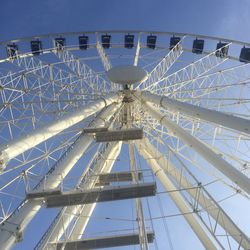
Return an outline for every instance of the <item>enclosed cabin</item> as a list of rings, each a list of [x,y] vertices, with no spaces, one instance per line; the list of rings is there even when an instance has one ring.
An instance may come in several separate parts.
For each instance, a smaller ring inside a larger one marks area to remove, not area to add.
[[[215,53],[216,57],[220,57],[223,58],[227,56],[228,55],[229,47],[228,45],[230,44],[226,43],[218,42],[220,43],[217,43],[216,51]]]
[[[192,53],[198,54],[202,54],[204,47],[204,40],[200,39],[195,39],[193,42]]]
[[[87,49],[89,45],[89,37],[84,35],[80,36],[79,37],[79,49],[83,50],[87,50]]]
[[[176,45],[180,42],[181,38],[180,37],[176,37],[174,36],[170,38],[170,41],[169,50],[173,50],[171,49],[175,48]],[[177,45],[176,49],[178,50],[179,48]]]
[[[249,63],[250,61],[250,48],[246,48],[245,45],[241,50],[241,51],[239,59],[240,62]]]
[[[125,35],[124,40],[124,46],[125,48],[132,49],[134,46],[134,35],[127,34],[129,35]]]
[[[54,40],[54,44],[57,51],[62,51],[64,48],[66,44],[66,39],[61,37],[59,38],[55,38]]]
[[[18,44],[17,46],[14,42],[13,44],[8,44],[6,48],[7,56],[8,57],[12,59],[15,59],[17,57],[18,53]]]
[[[102,47],[105,49],[109,49],[111,45],[111,35],[105,34],[107,35],[102,35],[101,39],[102,43]]]
[[[147,48],[154,49],[155,49],[156,45],[156,43],[157,37],[154,35],[150,35],[148,36],[147,37]]]
[[[41,41],[37,40],[32,41],[30,43],[31,47],[31,51],[33,55],[40,55],[42,51],[42,45]]]

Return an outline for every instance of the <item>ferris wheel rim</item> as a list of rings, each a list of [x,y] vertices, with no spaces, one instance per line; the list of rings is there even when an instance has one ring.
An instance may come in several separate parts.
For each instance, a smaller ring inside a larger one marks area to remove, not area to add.
[[[96,34],[115,33],[119,34],[132,33],[150,34],[169,35],[175,35],[183,37],[184,36],[189,36],[195,38],[201,38],[214,40],[219,41],[224,41],[230,43],[234,43],[245,46],[250,46],[250,42],[241,41],[239,40],[229,39],[224,37],[210,36],[201,34],[187,33],[180,32],[162,31],[142,30],[97,30],[93,31],[84,31],[70,32],[52,33],[40,35],[26,37],[14,39],[12,39],[4,41],[0,41],[0,45],[7,45],[8,43],[12,43],[24,41],[29,41],[32,39],[49,38],[53,38],[57,36],[69,36],[86,34],[90,34],[94,35]]]
[[[123,32],[117,31],[97,31],[93,32],[82,32],[64,33],[50,34],[46,36],[34,36],[30,38],[26,38],[19,40],[12,40],[8,42],[16,42],[23,41],[33,38],[45,38],[63,35],[75,35],[84,33],[86,34],[107,33],[113,33],[111,32],[118,33],[134,33],[137,31],[121,31]],[[154,34],[158,34],[179,35],[187,35],[193,37],[206,38],[210,38],[212,37],[203,36],[188,34],[172,32],[150,32],[148,31],[144,33],[146,34],[150,34],[150,33]],[[237,44],[237,41],[222,39],[213,37],[214,40],[219,40],[231,42],[236,42]],[[248,44],[241,42],[238,43],[241,45],[249,45],[250,47],[250,43]],[[136,32],[138,33],[142,33],[145,31],[139,31],[141,32]],[[1,45],[5,44],[5,42],[1,43],[0,43]],[[232,58],[228,57],[230,58],[228,59],[234,59]],[[30,56],[34,56],[33,54]],[[61,62],[59,63],[63,63],[65,62]],[[23,206],[23,202],[22,205],[20,206]],[[116,48],[114,47],[113,47],[114,49]],[[49,51],[52,52],[52,51],[53,50]],[[154,135],[155,134],[151,135],[154,136]],[[8,43],[7,41],[6,43]]]

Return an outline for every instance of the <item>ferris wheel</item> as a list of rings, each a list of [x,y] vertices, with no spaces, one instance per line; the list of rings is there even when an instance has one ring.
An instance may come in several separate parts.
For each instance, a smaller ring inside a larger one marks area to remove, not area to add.
[[[250,249],[250,219],[249,212],[250,179],[250,48],[250,43],[200,35],[168,32],[142,31],[95,31],[44,35],[0,42],[0,209],[0,249],[11,249],[30,241],[33,249],[97,249],[101,248],[130,249],[191,249],[243,249]]]

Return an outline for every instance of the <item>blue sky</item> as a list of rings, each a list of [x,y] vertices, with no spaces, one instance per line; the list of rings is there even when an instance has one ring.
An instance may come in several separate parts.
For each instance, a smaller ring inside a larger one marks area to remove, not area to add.
[[[163,0],[75,0],[1,0],[0,5],[0,41],[42,34],[76,31],[109,30],[144,30],[171,31],[192,33],[223,37],[237,40],[250,41],[250,0],[179,0],[175,1]],[[28,249],[28,242],[16,249]],[[40,218],[38,217],[33,224],[33,228]]]
[[[0,14],[1,40],[44,33],[49,33],[69,31],[112,29],[127,29],[164,30],[215,35],[242,40],[250,40],[250,36],[248,29],[250,22],[249,16],[250,4],[250,0],[241,0],[237,1],[231,0],[212,0],[208,1],[202,0],[177,1],[159,0],[128,0],[124,1],[114,0],[107,0],[103,1],[93,0],[56,0],[52,1],[48,0],[39,1],[29,0],[20,1],[16,0],[2,0]]]

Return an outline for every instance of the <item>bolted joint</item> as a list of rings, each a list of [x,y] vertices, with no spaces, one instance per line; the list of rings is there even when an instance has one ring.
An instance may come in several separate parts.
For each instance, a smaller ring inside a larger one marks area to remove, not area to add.
[[[20,230],[20,226],[14,223],[11,223],[7,221],[4,221],[4,222],[0,224],[0,232],[2,231],[6,231],[15,237],[15,242],[19,242],[22,241],[23,237],[22,236],[22,231]]]
[[[15,242],[17,243],[22,241],[23,239],[23,235],[21,231],[17,231],[15,234]]]

